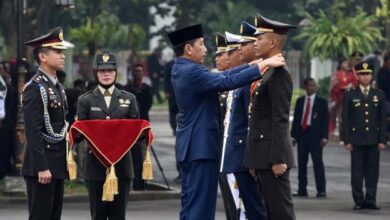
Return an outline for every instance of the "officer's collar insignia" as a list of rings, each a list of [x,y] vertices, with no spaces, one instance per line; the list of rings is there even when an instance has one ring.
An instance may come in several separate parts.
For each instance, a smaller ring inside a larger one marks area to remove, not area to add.
[[[373,101],[376,102],[380,101],[379,100],[377,96],[375,94],[373,97]]]
[[[130,104],[130,100],[128,99],[126,99],[125,102],[125,104]]]
[[[366,70],[367,70],[369,65],[367,64],[369,63],[363,63],[362,65],[365,71]]]
[[[119,101],[120,104],[123,104],[124,102],[124,100],[120,98]]]
[[[104,54],[102,57],[104,63],[105,62],[106,63],[109,59],[110,58],[108,54]]]

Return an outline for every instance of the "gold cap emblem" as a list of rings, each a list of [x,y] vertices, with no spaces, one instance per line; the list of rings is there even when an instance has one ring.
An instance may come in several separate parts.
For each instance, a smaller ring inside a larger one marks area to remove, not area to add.
[[[364,70],[367,70],[369,65],[367,64],[369,63],[363,63],[362,65]]]
[[[258,20],[257,17],[258,16],[255,16],[254,21],[255,27],[259,26],[258,25],[258,21],[256,20]]]
[[[240,29],[240,33],[242,36],[243,32],[243,25],[241,23]]]
[[[63,33],[64,32],[60,31],[59,36],[58,36],[61,41],[63,41]]]
[[[110,58],[108,54],[105,54],[102,56],[103,62],[107,62],[109,59]]]

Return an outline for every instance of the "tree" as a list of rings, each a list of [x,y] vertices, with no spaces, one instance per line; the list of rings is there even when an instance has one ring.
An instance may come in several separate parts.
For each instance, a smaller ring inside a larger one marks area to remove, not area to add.
[[[360,8],[357,9],[356,16],[345,17],[342,12],[342,8],[336,8],[332,17],[321,10],[319,12],[319,17],[317,18],[308,13],[304,14],[309,21],[309,26],[305,27],[301,33],[294,40],[301,40],[305,42],[305,51],[312,57],[319,57],[323,59],[329,58],[348,57],[352,52],[357,51],[364,53],[369,53],[373,51],[383,39],[380,30],[376,25],[376,19],[373,15],[369,15]]]
[[[89,68],[91,68],[94,56],[97,49],[101,49],[108,48],[112,50],[127,49],[138,49],[142,47],[145,37],[145,33],[142,27],[136,24],[122,24],[116,15],[103,11],[102,13],[96,16],[94,20],[91,18],[87,18],[85,24],[77,28],[72,28],[70,31],[71,38],[77,44],[79,49],[88,48],[88,58]]]
[[[253,17],[257,11],[251,4],[243,2],[234,3],[233,1],[225,1],[221,3],[211,2],[205,4],[204,10],[200,12],[198,18],[197,22],[202,23],[205,34],[205,39],[207,46],[212,48],[216,48],[215,41],[215,36],[217,32],[223,33],[226,31],[230,32],[234,34],[239,34],[241,21],[246,20],[253,24]]]

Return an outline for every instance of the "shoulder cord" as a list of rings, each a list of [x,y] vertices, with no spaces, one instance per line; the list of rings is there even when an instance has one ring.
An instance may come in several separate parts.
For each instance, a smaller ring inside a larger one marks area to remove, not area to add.
[[[43,132],[42,131],[43,139],[46,141],[50,143],[58,143],[64,140],[66,131],[68,126],[68,122],[65,121],[64,127],[61,129],[60,133],[55,133],[51,125],[50,120],[50,116],[48,110],[48,99],[46,91],[44,87],[45,86],[40,85],[40,91],[43,103],[44,111],[44,119],[45,129],[47,132],[47,134]]]

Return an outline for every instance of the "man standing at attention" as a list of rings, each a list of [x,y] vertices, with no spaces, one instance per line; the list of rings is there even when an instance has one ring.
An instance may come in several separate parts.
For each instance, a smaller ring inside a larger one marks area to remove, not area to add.
[[[294,113],[294,117],[292,125],[291,136],[293,139],[293,145],[298,144],[298,178],[299,182],[298,187],[298,192],[294,193],[293,196],[306,197],[308,196],[307,189],[307,165],[309,153],[311,154],[314,170],[317,193],[316,197],[321,198],[326,197],[326,185],[324,165],[322,157],[323,149],[327,143],[328,137],[328,105],[326,100],[316,94],[317,86],[313,78],[307,78],[304,82],[307,95],[301,97],[297,100]]]
[[[29,220],[46,220],[61,219],[62,206],[64,189],[64,179],[68,177],[66,163],[66,145],[65,134],[67,129],[66,116],[67,106],[65,92],[63,86],[57,81],[56,72],[64,67],[65,56],[62,51],[66,48],[63,43],[63,29],[58,27],[48,34],[27,42],[24,44],[33,47],[34,57],[39,66],[37,73],[25,86],[22,96],[26,138],[27,143],[25,149],[22,171],[27,187],[29,215]]]
[[[249,108],[249,126],[247,146],[244,161],[244,165],[249,168],[254,169],[261,182],[261,186],[266,207],[267,217],[270,220],[295,220],[295,215],[291,195],[289,175],[289,169],[294,166],[294,159],[292,149],[291,139],[289,133],[289,114],[292,95],[293,85],[291,77],[287,69],[282,67],[270,68],[263,76],[262,82],[257,83],[251,94],[251,100]],[[287,39],[287,32],[295,26],[279,22],[273,21],[258,14],[255,18],[256,33],[257,39],[255,43],[255,56],[266,59],[280,53]]]
[[[343,139],[346,149],[351,152],[351,181],[353,198],[355,205],[354,210],[368,209],[379,210],[380,208],[376,203],[376,196],[379,173],[380,151],[385,149],[387,140],[385,95],[382,91],[372,87],[371,82],[373,78],[373,67],[364,61],[355,66],[355,70],[357,74],[359,85],[354,89],[347,92],[343,101],[342,118],[343,116]],[[364,180],[366,190],[365,195],[363,192],[363,182]]]
[[[202,65],[207,50],[204,44],[202,26],[199,24],[190,26],[171,32],[168,36],[174,48],[176,58],[172,70],[172,82],[177,100],[179,111],[179,118],[177,132],[177,139],[176,156],[182,176],[182,194],[181,198],[182,204],[180,215],[180,220],[215,220],[215,214],[218,178],[218,162],[220,153],[221,139],[218,118],[218,92],[238,88],[262,77],[260,70],[268,66],[272,67],[284,65],[284,58],[279,54],[269,59],[262,61],[258,60],[218,74],[212,73]]]

